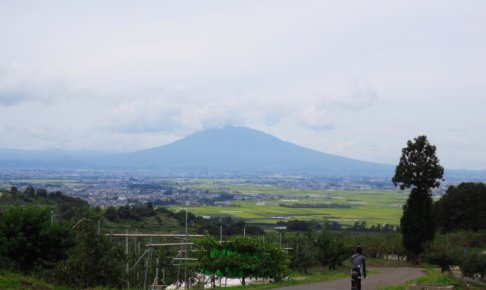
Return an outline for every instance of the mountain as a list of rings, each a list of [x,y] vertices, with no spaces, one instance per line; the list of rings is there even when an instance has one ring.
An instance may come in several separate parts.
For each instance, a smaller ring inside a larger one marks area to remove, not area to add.
[[[195,172],[208,172],[252,174],[270,174],[274,173],[289,174],[303,174],[337,176],[358,175],[362,176],[387,175],[392,175],[393,166],[361,161],[329,154],[306,148],[284,141],[265,133],[256,130],[243,127],[226,127],[219,129],[211,129],[195,133],[185,138],[164,146],[120,155],[112,156],[107,164],[122,167],[140,168],[170,171]]]
[[[222,174],[243,175],[268,175],[273,174],[340,177],[352,176],[367,177],[382,177],[391,178],[396,166],[362,161],[325,153],[299,146],[279,139],[263,132],[244,127],[225,127],[220,129],[211,129],[197,132],[170,144],[154,148],[129,153],[117,154],[109,154],[105,152],[49,150],[38,151],[0,150],[0,168],[37,169],[51,169],[150,170],[165,173],[179,173],[196,175],[201,174],[218,175]],[[484,180],[486,171],[446,170],[446,179],[453,177],[463,179],[474,178]]]
[[[109,155],[105,152],[81,150],[83,151],[68,151],[60,149],[36,150],[0,149],[0,168],[37,169],[55,169],[88,168],[93,165],[93,161],[100,157]]]

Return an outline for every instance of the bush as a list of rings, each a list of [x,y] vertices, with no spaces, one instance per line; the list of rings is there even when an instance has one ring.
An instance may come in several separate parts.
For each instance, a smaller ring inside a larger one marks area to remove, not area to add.
[[[486,253],[479,249],[471,249],[465,253],[460,265],[461,270],[464,276],[471,277],[475,277],[479,276],[481,278],[485,277],[486,273]]]
[[[51,222],[51,212],[49,208],[33,207],[12,207],[3,212],[0,216],[0,255],[3,261],[3,267],[20,270],[26,272],[31,271],[34,267],[53,268],[55,263],[65,258],[67,250],[73,243],[68,227],[64,224],[56,222]]]
[[[457,244],[454,244],[449,236],[441,235],[436,235],[434,241],[427,245],[425,255],[425,260],[432,264],[438,265],[441,269],[441,272],[449,272],[451,267],[459,264],[458,259],[458,255],[457,253],[458,249]]]

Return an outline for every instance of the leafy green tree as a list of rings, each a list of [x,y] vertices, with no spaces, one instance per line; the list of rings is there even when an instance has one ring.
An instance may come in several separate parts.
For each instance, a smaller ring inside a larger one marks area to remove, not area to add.
[[[291,248],[290,252],[291,266],[292,270],[298,271],[302,273],[307,274],[310,267],[317,264],[314,244],[312,241],[312,232],[304,234],[302,233],[291,233],[286,235],[285,244]]]
[[[208,275],[223,277],[232,277],[241,279],[242,285],[246,285],[246,279],[250,277],[258,277],[271,278],[277,281],[281,280],[287,273],[288,269],[289,259],[287,255],[277,244],[269,243],[263,244],[262,240],[258,238],[236,236],[225,243],[221,243],[210,237],[199,239],[195,242],[204,250],[197,252],[198,256],[199,266],[202,272]]]
[[[121,248],[103,235],[98,234],[95,226],[91,224],[90,220],[84,219],[75,225],[74,229],[75,235],[75,246],[68,252],[68,259],[59,264],[57,273],[58,281],[74,287],[80,287],[85,288],[97,286],[104,286],[120,288],[124,285],[124,273],[125,257]]]
[[[282,249],[278,244],[274,243],[266,243],[262,245],[261,256],[261,263],[258,270],[261,274],[257,276],[273,279],[275,282],[279,282],[289,274],[289,268],[290,260],[288,254],[282,250]]]
[[[432,207],[431,189],[439,186],[445,169],[439,164],[439,160],[436,154],[436,147],[429,143],[426,136],[422,135],[415,138],[414,141],[409,140],[406,147],[402,149],[402,154],[399,163],[396,168],[395,174],[392,179],[395,186],[399,186],[401,190],[411,187],[411,192],[407,201],[403,208],[403,215],[400,221],[404,246],[411,255],[412,260],[416,258],[424,251],[424,245],[427,241],[431,241],[434,237],[435,229]]]
[[[461,230],[466,230],[477,231],[486,229],[486,184],[482,183],[462,183],[457,186],[450,186],[445,194],[435,205],[437,219],[438,225],[442,233],[444,233]]]
[[[342,235],[333,232],[329,230],[328,226],[326,226],[315,236],[314,242],[316,249],[317,253],[317,258],[322,268],[327,266],[331,269],[335,269],[342,264],[345,259],[349,256],[350,251],[345,246]]]
[[[462,248],[458,248],[458,246],[453,243],[452,239],[444,235],[437,235],[432,242],[427,245],[425,255],[425,259],[429,262],[437,265],[441,268],[441,272],[449,272],[451,267],[459,264],[458,259],[459,256],[458,251],[462,251]]]
[[[31,271],[34,267],[49,268],[53,268],[55,263],[65,258],[67,249],[72,245],[72,241],[68,227],[55,221],[51,223],[51,212],[49,208],[45,207],[13,207],[8,209],[0,214],[0,256],[4,257],[4,260],[10,261],[10,266],[26,272]]]

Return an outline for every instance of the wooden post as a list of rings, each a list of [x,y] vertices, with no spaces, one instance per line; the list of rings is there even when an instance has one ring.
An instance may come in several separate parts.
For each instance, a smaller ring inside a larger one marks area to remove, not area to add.
[[[148,256],[146,262],[145,274],[144,279],[144,288],[142,289],[148,289],[147,286],[148,273],[148,269],[150,264],[150,261],[153,249],[154,248],[150,247],[149,250]],[[150,243],[152,242],[152,238],[150,238]]]
[[[185,235],[184,258],[187,259],[187,254],[188,248],[187,244],[188,240],[188,212],[186,207],[185,222]],[[184,269],[184,275],[185,285],[185,289],[188,289],[188,285],[187,266],[187,262],[185,262]]]
[[[129,254],[128,249],[128,230],[126,227],[126,238],[125,249],[125,253],[128,257],[128,252]]]
[[[157,256],[156,261],[156,266],[155,281],[154,286],[158,286],[159,284],[159,256]]]
[[[127,289],[129,289],[130,288],[128,274],[129,274],[129,270],[128,253],[129,253],[128,250],[128,229],[126,229],[126,235],[127,233],[126,239],[125,252],[127,259],[126,267],[127,281]]]

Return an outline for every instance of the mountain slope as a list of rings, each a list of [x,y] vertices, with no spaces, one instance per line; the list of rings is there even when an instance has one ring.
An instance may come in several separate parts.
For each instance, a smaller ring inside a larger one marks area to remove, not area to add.
[[[198,132],[176,142],[163,146],[141,151],[113,156],[109,164],[127,167],[146,168],[164,170],[191,171],[210,171],[244,173],[252,173],[256,174],[267,173],[328,175],[390,175],[392,171],[392,166],[356,160],[320,152],[295,145],[259,131],[242,127],[227,127],[220,129],[212,129]]]

